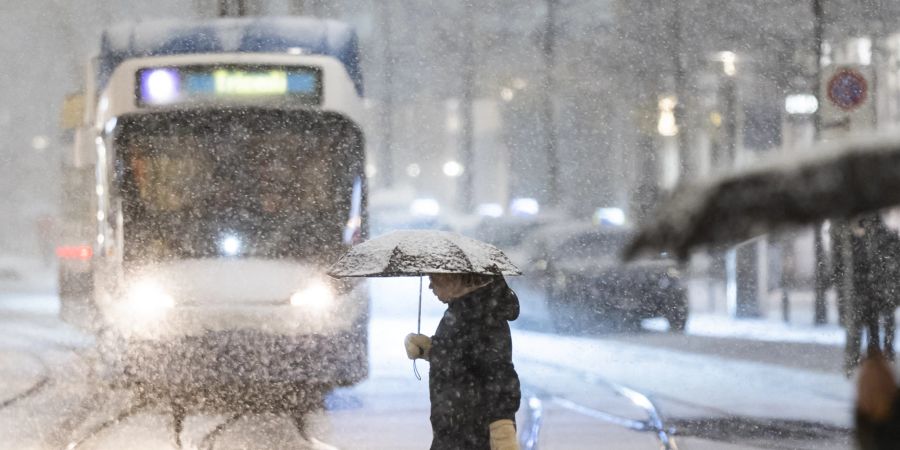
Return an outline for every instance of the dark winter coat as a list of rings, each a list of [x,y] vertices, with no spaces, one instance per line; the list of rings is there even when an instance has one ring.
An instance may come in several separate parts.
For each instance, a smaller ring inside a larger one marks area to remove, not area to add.
[[[520,383],[512,362],[512,344],[508,321],[515,320],[520,312],[517,296],[502,278],[450,302],[432,340],[430,355],[430,382],[431,420],[433,432],[432,450],[490,450],[489,423],[506,418],[514,421],[520,402]]]
[[[881,219],[877,217],[867,223],[866,234],[870,236],[869,247],[869,254],[871,274],[870,287],[874,290],[873,294],[881,308],[887,311],[891,311],[897,306],[897,299],[900,294],[900,257],[900,237],[884,223]]]
[[[890,310],[896,307],[898,295],[900,291],[900,238],[877,217],[866,217],[862,222],[864,231],[863,235],[852,235],[851,244],[853,259],[853,287],[858,296],[866,301],[862,304],[856,305],[864,309],[870,308],[875,311]]]

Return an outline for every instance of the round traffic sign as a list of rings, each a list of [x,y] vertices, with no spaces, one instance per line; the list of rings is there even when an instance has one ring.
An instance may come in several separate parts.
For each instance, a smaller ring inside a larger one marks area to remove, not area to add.
[[[848,111],[858,108],[867,99],[867,82],[864,76],[858,71],[851,69],[840,69],[829,80],[827,86],[827,97],[834,105],[843,110]]]

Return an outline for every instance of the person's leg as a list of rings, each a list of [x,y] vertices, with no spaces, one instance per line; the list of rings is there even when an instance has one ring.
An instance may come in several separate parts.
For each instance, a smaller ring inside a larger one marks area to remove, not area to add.
[[[865,325],[867,329],[867,350],[868,354],[873,354],[881,351],[880,332],[880,313],[870,300],[870,304],[867,309],[865,316]]]
[[[883,353],[888,360],[893,361],[895,356],[894,351],[895,327],[895,312],[893,306],[885,310],[882,316],[884,330]]]
[[[846,376],[850,377],[853,371],[858,365],[860,361],[860,349],[861,345],[862,325],[861,314],[853,308],[856,299],[855,296],[847,296],[848,302],[846,306],[845,335],[844,370]]]
[[[845,330],[846,330],[845,352],[844,365],[845,374],[849,377],[860,362],[860,352],[862,331],[858,321],[854,320],[849,320]]]

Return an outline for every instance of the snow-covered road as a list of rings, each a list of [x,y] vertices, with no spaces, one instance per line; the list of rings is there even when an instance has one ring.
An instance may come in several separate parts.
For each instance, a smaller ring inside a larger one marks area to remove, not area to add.
[[[853,383],[828,364],[841,349],[833,345],[721,336],[675,335],[651,331],[631,335],[561,336],[538,326],[514,329],[515,363],[532,404],[541,407],[540,449],[660,449],[656,433],[630,429],[628,425],[648,423],[648,405],[621,395],[625,386],[647,395],[662,416],[666,428],[675,427],[678,449],[796,448],[848,448]],[[46,292],[0,293],[0,449],[52,449],[74,444],[81,449],[155,449],[175,447],[171,415],[166,405],[141,405],[128,393],[96,384],[91,371],[94,350],[92,340],[56,319],[57,300]],[[369,379],[355,387],[336,390],[326,397],[323,406],[306,412],[302,435],[289,417],[250,412],[235,418],[227,415],[190,415],[181,436],[185,448],[372,449],[427,449],[431,437],[428,419],[427,364],[420,364],[423,380],[417,381],[401,344],[404,335],[415,330],[417,279],[379,280],[372,283],[373,304],[370,328],[371,369]],[[422,333],[431,333],[440,317],[441,305],[425,292]],[[520,426],[528,423],[525,407],[519,417]]]

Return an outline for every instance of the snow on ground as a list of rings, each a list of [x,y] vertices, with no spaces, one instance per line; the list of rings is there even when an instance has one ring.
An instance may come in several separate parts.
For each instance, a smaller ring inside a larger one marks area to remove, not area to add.
[[[0,255],[0,293],[7,292],[54,292],[56,288],[56,269],[55,262],[46,263],[38,259],[15,255]]]
[[[3,348],[14,348],[22,350],[33,350],[50,346],[62,349],[86,348],[93,343],[93,338],[58,320],[59,300],[55,295],[47,293],[12,293],[0,291],[0,338]]]
[[[601,386],[574,388],[575,378],[559,378],[560,370],[605,378],[654,396],[666,415],[676,417],[738,415],[762,418],[791,419],[850,426],[854,382],[840,374],[840,366],[828,371],[751,360],[741,348],[740,339],[770,343],[769,351],[781,353],[772,360],[801,359],[804,346],[777,345],[781,342],[842,345],[843,331],[835,325],[820,327],[801,324],[790,324],[768,319],[733,319],[721,314],[693,314],[687,330],[690,335],[733,339],[736,345],[724,350],[735,352],[731,355],[700,353],[643,344],[623,341],[616,336],[565,336],[519,328],[513,330],[516,365],[523,369],[523,381],[539,379],[558,394],[630,415],[636,413],[614,405]],[[381,316],[381,337],[372,339],[388,346],[388,359],[372,359],[396,368],[395,361],[405,359],[401,338],[413,328],[418,288],[418,279],[379,280],[373,283],[373,316]],[[444,308],[429,292],[426,278],[423,299],[423,333],[431,335]],[[522,291],[520,295],[524,307],[534,302],[533,293]],[[666,324],[649,321],[645,325],[661,328]],[[667,336],[650,336],[660,339]]]
[[[516,358],[536,360],[582,371],[611,380],[659,398],[669,411],[669,415],[694,414],[699,410],[748,416],[803,420],[849,426],[851,422],[851,407],[853,396],[853,383],[838,373],[824,373],[733,359],[712,358],[708,356],[595,338],[560,336],[517,330],[513,335]]]
[[[783,342],[812,343],[825,345],[840,346],[844,345],[845,339],[845,331],[835,324],[827,324],[823,326],[812,326],[801,324],[790,324],[775,320],[746,318],[740,319],[717,314],[701,313],[695,313],[690,316],[687,326],[686,333],[699,336],[746,339],[773,342]],[[643,325],[646,329],[656,331],[668,331],[668,325],[664,318],[644,320]]]
[[[19,395],[35,387],[48,374],[43,362],[32,355],[21,351],[5,349],[0,349],[0,380],[4,380],[0,385],[0,405],[10,402]]]
[[[678,336],[652,332],[629,341],[612,336],[565,336],[516,328],[513,332],[516,365],[526,389],[538,389],[544,398],[545,418],[542,446],[562,450],[585,448],[586,443],[603,443],[607,448],[628,449],[659,448],[653,434],[636,432],[584,415],[554,401],[553,396],[564,397],[600,411],[641,420],[646,413],[613,392],[603,379],[614,381],[651,395],[666,418],[717,417],[734,414],[755,417],[797,419],[848,426],[853,383],[838,374],[743,359],[747,355],[726,355],[684,351],[680,348],[649,345],[647,337],[676,340]],[[371,377],[356,387],[337,390],[326,399],[327,411],[310,414],[310,429],[316,439],[343,449],[371,449],[398,450],[427,448],[430,438],[427,362],[417,364],[423,380],[416,380],[403,346],[403,337],[416,329],[420,278],[371,279],[372,319],[370,327]],[[19,448],[43,448],[28,443],[40,442],[39,432],[60,426],[59,408],[71,408],[96,388],[87,383],[87,373],[68,348],[89,346],[89,341],[78,341],[78,333],[56,320],[56,299],[50,294],[0,294],[0,363],[6,383],[0,397],[27,390],[29,384],[40,378],[40,360],[34,358],[33,348],[45,348],[39,355],[48,363],[55,380],[34,397],[0,412],[0,435]],[[697,335],[800,341],[819,339],[823,329],[790,326],[767,320],[732,320],[717,314],[694,314],[688,331]],[[264,439],[287,448],[314,448],[310,442],[303,443],[283,417],[259,415],[238,422],[221,436],[223,447],[250,448]],[[149,446],[171,447],[166,411],[153,411],[133,417],[94,441],[88,448],[114,448],[138,438]],[[432,335],[445,308],[427,289],[427,277],[422,284],[422,333]],[[223,418],[193,415],[183,437],[194,444]],[[680,439],[680,449],[734,449],[750,447],[687,437]],[[127,399],[111,395],[103,404],[110,415],[121,409]],[[798,347],[772,345],[773,351],[792,352]]]

